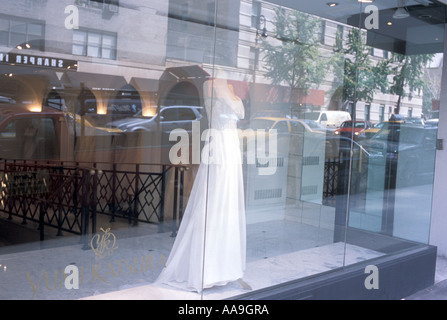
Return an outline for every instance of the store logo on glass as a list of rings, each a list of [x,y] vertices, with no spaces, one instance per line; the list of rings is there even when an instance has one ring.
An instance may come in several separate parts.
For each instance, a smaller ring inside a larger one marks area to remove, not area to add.
[[[110,233],[111,228],[105,229],[101,228],[102,234],[96,234],[92,239],[90,244],[92,249],[96,255],[102,258],[112,255],[113,253],[118,247],[116,244],[117,240],[115,235],[111,231]]]

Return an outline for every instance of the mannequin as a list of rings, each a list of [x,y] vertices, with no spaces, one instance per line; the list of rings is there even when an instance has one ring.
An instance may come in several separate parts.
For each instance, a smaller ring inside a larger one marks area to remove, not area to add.
[[[210,128],[203,154],[207,154],[207,161],[202,160],[197,173],[191,193],[175,242],[168,259],[165,268],[160,275],[157,282],[167,284],[187,290],[200,292],[204,289],[223,285],[239,280],[241,284],[245,284],[241,279],[245,270],[246,258],[246,233],[244,191],[237,121],[244,117],[244,107],[241,99],[236,96],[226,80],[220,79],[213,79],[204,83],[204,102],[210,124]]]

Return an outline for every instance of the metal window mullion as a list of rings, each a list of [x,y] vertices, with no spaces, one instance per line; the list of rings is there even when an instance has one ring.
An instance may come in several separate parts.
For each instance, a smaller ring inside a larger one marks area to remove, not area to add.
[[[8,18],[8,41],[7,46],[9,47],[13,46],[11,44],[11,18]]]

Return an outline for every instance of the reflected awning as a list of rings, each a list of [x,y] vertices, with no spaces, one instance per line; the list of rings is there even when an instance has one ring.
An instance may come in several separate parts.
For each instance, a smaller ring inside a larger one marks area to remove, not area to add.
[[[123,76],[100,74],[89,73],[79,72],[68,72],[66,73],[69,83],[64,84],[70,86],[74,88],[80,88],[82,82],[85,87],[91,90],[108,91],[119,90],[127,84],[127,82]]]
[[[235,95],[239,97],[239,98],[243,100],[251,98],[250,97],[250,87],[251,83],[247,82],[240,81],[234,80],[227,80],[228,84],[232,85]]]
[[[264,86],[267,88],[261,88],[256,91],[256,96],[263,100],[260,101],[272,103],[286,103],[301,104],[317,106],[324,106],[324,101],[325,93],[323,90],[309,89],[308,88],[307,93],[302,89],[296,88],[291,91],[291,88],[287,87],[273,86]],[[256,102],[259,99],[255,97]]]
[[[5,96],[13,99],[17,101],[34,100],[41,100],[47,93],[51,91],[53,87],[60,87],[61,85],[60,77],[62,77],[63,72],[40,68],[5,65],[0,65],[0,96]]]
[[[191,66],[187,66],[167,68],[160,77],[159,86],[160,103],[163,105],[168,105],[170,104],[169,100],[173,98],[175,100],[182,100],[186,101],[191,99],[195,102],[188,101],[183,103],[190,104],[201,104],[200,100],[203,95],[203,83],[209,79],[211,75],[198,65],[193,65]]]
[[[49,69],[40,68],[34,67],[26,67],[9,65],[5,65],[1,64],[0,67],[0,76],[5,77],[10,80],[14,80],[14,77],[21,77],[22,79],[29,78],[36,78],[46,82],[51,86],[60,86],[61,82],[60,78],[64,71],[57,71]]]
[[[133,86],[136,89],[141,92],[158,92],[159,86],[159,81],[154,79],[147,79],[143,78],[133,77],[130,82],[129,84]]]
[[[201,67],[197,65],[187,66],[167,68],[160,78],[161,81],[177,81],[177,82],[190,80],[191,81],[195,80],[200,79],[204,81],[210,77],[209,73],[207,72]]]

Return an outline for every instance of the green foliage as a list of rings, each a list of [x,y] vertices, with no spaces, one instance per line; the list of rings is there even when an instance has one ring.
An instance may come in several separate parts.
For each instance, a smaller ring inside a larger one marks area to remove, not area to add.
[[[335,81],[343,86],[343,101],[350,101],[355,104],[359,101],[371,102],[374,98],[374,94],[378,92],[394,94],[398,96],[397,108],[399,113],[401,99],[408,96],[411,98],[412,93],[417,90],[421,91],[424,87],[425,83],[424,76],[424,69],[428,63],[433,59],[434,55],[430,54],[412,55],[405,55],[392,53],[390,59],[381,59],[374,65],[370,58],[370,47],[366,45],[366,40],[363,31],[356,28],[351,28],[346,41],[344,44],[341,34],[337,34],[336,42],[333,49],[334,53],[331,62],[335,77]],[[389,83],[389,76],[392,76],[393,81]]]
[[[343,86],[343,101],[351,101],[355,104],[359,101],[371,102],[374,98],[374,94],[377,90],[383,93],[387,92],[388,86],[388,82],[387,78],[390,68],[390,61],[386,60],[382,60],[374,65],[370,58],[371,47],[367,46],[365,36],[361,30],[352,27],[349,32],[346,42],[344,42],[340,33],[337,33],[333,57],[331,61],[335,77],[335,82]]]
[[[338,30],[332,56],[328,58],[323,57],[320,51],[321,19],[302,12],[285,10],[281,8],[277,8],[272,22],[274,26],[272,37],[262,40],[261,49],[264,53],[263,63],[266,70],[265,76],[270,79],[274,85],[287,85],[293,90],[299,88],[301,94],[306,94],[309,88],[318,87],[328,73],[332,72],[333,77],[334,91],[333,95],[342,102],[350,102],[356,105],[357,101],[372,102],[377,92],[394,94],[398,96],[398,108],[403,97],[411,97],[413,92],[424,88],[424,69],[429,61],[433,60],[434,54],[410,55],[392,54],[389,59],[381,59],[375,62],[371,58],[371,48],[366,43],[366,34],[363,30],[356,28],[351,28],[346,38],[342,39],[342,34]],[[292,92],[288,101],[292,102]]]
[[[296,11],[288,11],[278,8],[273,22],[274,26],[273,37],[276,41],[271,41],[270,37],[262,42],[262,49],[264,53],[264,58],[263,60],[266,71],[265,76],[273,81],[271,82],[276,85],[287,84],[292,90],[296,88],[302,89],[305,94],[313,86],[317,87],[322,81],[327,71],[327,61],[321,58],[319,50],[320,40],[321,20],[310,15]]]
[[[416,91],[422,91],[425,85],[424,69],[430,61],[434,58],[434,54],[405,55],[393,53],[390,59],[390,63],[392,64],[391,73],[393,76],[393,82],[390,88],[389,92],[398,96],[397,111],[399,111],[402,98],[408,97],[412,99],[412,93]]]

